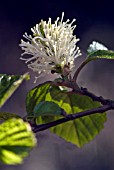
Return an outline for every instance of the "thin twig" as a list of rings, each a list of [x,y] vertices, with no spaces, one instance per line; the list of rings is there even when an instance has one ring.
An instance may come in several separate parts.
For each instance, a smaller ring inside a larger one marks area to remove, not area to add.
[[[105,105],[109,103],[110,105],[110,103],[114,103],[114,101],[109,99],[105,99],[101,96],[97,96],[94,94],[88,91],[87,88],[85,88],[81,87],[81,89],[79,93],[85,95],[89,97],[94,101],[100,102],[102,105]]]
[[[59,86],[57,85],[69,87],[72,89],[72,93],[74,93],[88,96],[89,97],[94,101],[100,102],[102,105],[101,107],[95,108],[88,110],[77,113],[67,115],[67,116],[58,120],[51,122],[39,125],[34,124],[36,123],[31,124],[32,128],[33,128],[33,132],[38,133],[36,132],[42,131],[47,129],[58,125],[66,122],[80,118],[86,116],[91,115],[97,113],[101,114],[102,113],[109,110],[114,110],[114,102],[113,100],[105,99],[102,97],[101,96],[99,97],[94,94],[90,92],[85,88],[81,87],[82,88],[78,88],[76,87],[75,89],[75,81],[73,85],[72,82],[64,81],[62,82],[48,82],[52,85],[54,85]]]
[[[94,94],[88,91],[87,88],[81,87],[80,89],[78,85],[77,87],[76,84],[74,81],[68,82],[65,81],[61,82],[51,82],[52,85],[60,86],[58,85],[63,86],[64,86],[68,87],[72,89],[72,92],[78,94],[76,93],[83,95],[85,95],[89,97],[94,101],[100,102],[102,105],[106,105],[107,103],[114,102],[114,101],[109,99],[105,99],[101,96],[97,96]]]
[[[66,122],[80,118],[86,116],[91,115],[97,113],[101,114],[102,113],[108,110],[114,109],[114,105],[110,104],[112,105],[107,104],[109,105],[104,105],[100,107],[96,108],[95,108],[81,112],[73,114],[69,114],[67,117],[63,118],[60,119],[55,121],[51,122],[45,124],[37,125],[34,127],[33,132],[36,133],[40,131],[46,130],[47,129],[58,125]]]
[[[83,61],[82,63],[78,68],[75,73],[73,77],[73,81],[76,82],[77,80],[77,78],[79,74],[82,69],[89,61],[87,60]]]

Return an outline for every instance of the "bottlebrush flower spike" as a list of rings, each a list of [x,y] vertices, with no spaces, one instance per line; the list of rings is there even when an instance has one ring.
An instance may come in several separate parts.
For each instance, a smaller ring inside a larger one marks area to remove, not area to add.
[[[32,36],[26,33],[22,36],[28,41],[21,40],[21,42],[20,46],[24,52],[23,51],[22,56],[26,54],[30,54],[31,56],[27,58],[21,57],[22,60],[25,60],[25,63],[27,63],[28,67],[39,74],[47,73],[51,73],[51,72],[55,73],[63,74],[64,71],[63,71],[65,67],[68,67],[71,72],[74,65],[74,59],[81,55],[79,48],[79,47],[76,46],[76,43],[80,40],[73,35],[73,32],[76,26],[77,25],[72,26],[73,22],[74,24],[75,18],[71,23],[69,19],[68,18],[66,22],[63,22],[64,13],[62,13],[62,16],[60,21],[59,16],[53,24],[52,25],[51,18],[49,18],[48,22],[41,20],[41,22],[31,29],[32,33]]]

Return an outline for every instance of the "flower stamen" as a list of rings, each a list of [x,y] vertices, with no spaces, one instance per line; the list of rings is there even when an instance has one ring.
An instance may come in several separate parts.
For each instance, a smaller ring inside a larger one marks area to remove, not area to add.
[[[56,20],[53,25],[50,17],[48,20],[48,22],[41,20],[41,22],[32,28],[31,29],[33,35],[28,35],[26,32],[23,36],[27,41],[21,40],[21,42],[20,46],[24,52],[23,51],[22,56],[26,54],[32,55],[32,57],[27,58],[21,57],[20,59],[25,61],[26,64],[27,62],[28,67],[39,74],[43,74],[47,73],[55,72],[62,75],[65,70],[69,75],[72,70],[74,66],[74,59],[81,55],[79,48],[79,47],[76,46],[76,43],[80,40],[73,35],[73,32],[76,27],[76,25],[72,25],[76,20],[77,19],[73,19],[71,23],[69,23],[70,21],[68,18],[65,23],[64,21],[63,23],[64,13],[63,11],[61,19],[58,16]],[[58,68],[59,65],[59,70]]]

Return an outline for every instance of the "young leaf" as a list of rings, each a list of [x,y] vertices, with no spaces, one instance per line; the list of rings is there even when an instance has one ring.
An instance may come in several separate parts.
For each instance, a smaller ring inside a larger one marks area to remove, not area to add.
[[[97,42],[93,41],[92,45],[91,43],[87,50],[88,54],[88,56],[87,60],[92,61],[90,60],[101,59],[114,59],[114,51],[109,50],[103,45]]]
[[[90,54],[88,57],[89,61],[99,59],[114,59],[114,51],[109,50],[107,51],[103,50],[99,50],[95,52]]]
[[[29,79],[29,75],[27,73],[25,74],[20,76],[18,75],[12,75],[0,74],[0,106],[1,108],[8,99],[14,92],[19,86],[23,81],[25,79]]]
[[[6,121],[0,125],[0,159],[3,163],[8,164],[18,164],[22,163],[24,157],[26,157],[31,149],[36,145],[36,139],[33,133],[29,124],[24,122],[22,119],[17,119],[13,118]]]
[[[93,43],[89,45],[88,49],[87,50],[88,55],[85,61],[83,61],[81,65],[79,67],[75,73],[73,78],[76,83],[77,79],[77,78],[80,72],[83,68],[83,67],[89,63],[90,61],[98,59],[114,59],[114,51],[109,50],[103,45],[97,42],[93,41]]]
[[[55,103],[50,101],[51,102],[47,101],[43,101],[41,102],[37,105],[35,107],[33,111],[33,113],[34,117],[43,116],[52,115],[50,116],[55,116],[62,115],[62,113],[63,113],[61,108]]]

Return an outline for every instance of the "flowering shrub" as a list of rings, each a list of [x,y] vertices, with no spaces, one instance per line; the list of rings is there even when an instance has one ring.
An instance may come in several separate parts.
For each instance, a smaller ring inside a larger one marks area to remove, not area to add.
[[[76,26],[73,26],[75,19],[71,22],[68,19],[65,23],[63,20],[64,14],[63,12],[60,20],[58,17],[54,23],[51,22],[51,18],[49,18],[48,22],[41,20],[41,22],[31,29],[33,35],[24,34],[23,36],[25,40],[21,40],[20,46],[23,51],[21,59],[25,61],[30,69],[38,73],[37,78],[46,74],[57,74],[58,78],[53,81],[45,82],[35,87],[28,92],[26,98],[26,116],[22,117],[16,114],[12,113],[0,112],[0,160],[6,164],[17,164],[22,163],[24,157],[26,157],[31,149],[36,145],[36,139],[34,134],[47,129],[56,134],[67,141],[72,143],[79,147],[83,147],[87,143],[94,139],[97,134],[102,130],[107,119],[106,111],[114,109],[114,101],[97,96],[85,88],[78,86],[77,79],[80,72],[86,64],[93,60],[102,59],[114,59],[114,52],[103,45],[94,41],[89,46],[87,50],[87,57],[76,69],[74,62],[77,57],[81,55],[81,53],[77,44],[79,40],[73,33]],[[0,106],[1,108],[8,99],[24,80],[30,78],[27,73],[21,76],[17,75],[12,75],[0,74]],[[73,74],[73,69],[75,70],[74,75]],[[23,55],[27,55],[24,58]]]

